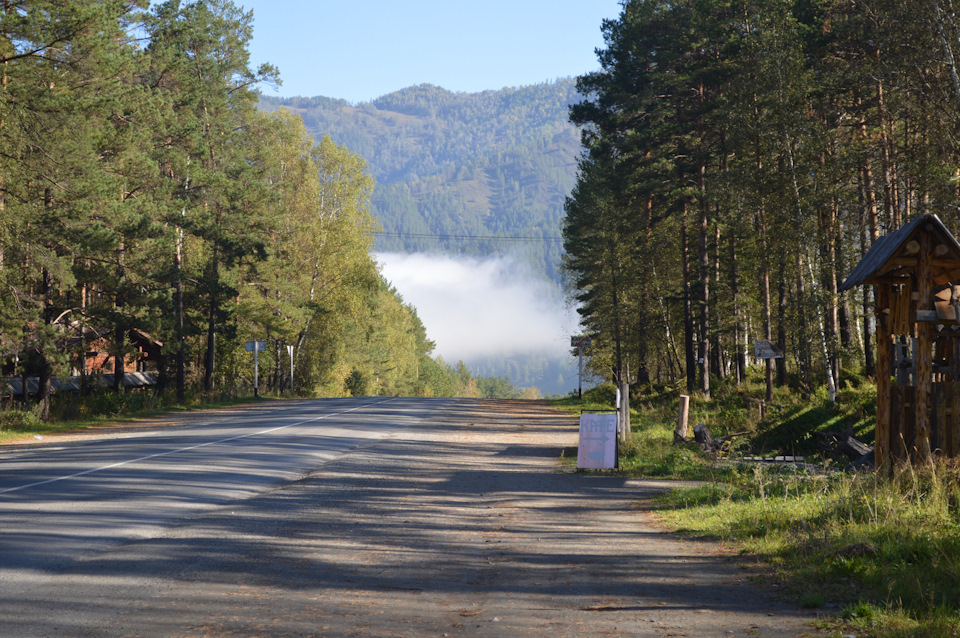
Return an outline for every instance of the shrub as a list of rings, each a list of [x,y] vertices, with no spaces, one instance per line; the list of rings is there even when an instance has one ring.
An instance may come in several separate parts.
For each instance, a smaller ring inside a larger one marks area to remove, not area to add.
[[[9,409],[0,411],[0,429],[9,430],[27,430],[40,426],[42,422],[34,410],[29,410]]]

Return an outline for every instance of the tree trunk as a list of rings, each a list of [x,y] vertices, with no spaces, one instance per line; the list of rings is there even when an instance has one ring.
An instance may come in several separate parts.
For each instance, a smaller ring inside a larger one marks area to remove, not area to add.
[[[895,188],[893,181],[893,172],[890,151],[890,146],[882,80],[878,78],[876,82],[877,106],[877,116],[879,121],[881,158],[883,173],[884,207],[887,228],[898,228],[901,224],[899,217],[899,211],[896,205]],[[877,57],[879,62],[880,53],[878,50]]]
[[[933,0],[933,7],[936,14],[934,27],[942,48],[949,69],[955,96],[958,102],[960,102],[960,74],[958,71],[956,59],[950,41],[945,32],[946,22],[944,18],[943,13],[937,0]]]
[[[809,331],[807,323],[807,312],[810,305],[806,298],[806,284],[799,252],[796,257],[796,265],[797,298],[796,302],[798,322],[798,332],[796,340],[800,365],[800,375],[803,399],[809,398],[812,386],[811,373],[811,357],[809,341]]]
[[[39,355],[38,400],[41,405],[39,418],[46,423],[50,417],[53,369],[48,354],[48,348],[52,348],[53,344],[47,343],[47,334],[38,335]],[[52,275],[46,267],[41,267],[41,291],[42,295],[44,327],[51,325],[53,320],[53,305],[52,301],[53,287],[53,280]],[[23,387],[25,401],[27,394],[27,386],[25,383]]]
[[[838,202],[832,198],[830,205],[826,207],[826,216],[824,227],[823,256],[826,268],[822,269],[821,278],[823,282],[823,288],[828,297],[826,301],[826,310],[825,331],[822,335],[826,349],[827,364],[833,375],[831,382],[835,388],[839,383],[839,370],[840,360],[838,348],[839,340],[839,297],[836,265],[837,261],[838,229]],[[813,278],[812,262],[808,259],[812,286]],[[818,321],[823,320],[818,313]],[[818,303],[818,312],[821,305]]]
[[[837,385],[834,370],[831,360],[831,354],[828,348],[827,335],[820,309],[820,304],[816,304],[817,308],[816,315],[817,317],[822,355],[824,359],[826,378],[829,394],[829,399],[831,403],[836,403]],[[812,260],[808,257],[807,262],[807,266],[811,282],[814,281],[814,272],[812,266]]]
[[[734,319],[734,343],[735,353],[734,372],[735,382],[738,387],[746,378],[746,355],[742,341],[743,329],[741,325],[741,311],[739,301],[739,277],[736,244],[736,233],[730,232],[731,285],[731,290]]]
[[[685,220],[681,224],[681,249],[684,307],[684,335],[686,378],[687,391],[693,393],[696,389],[696,362],[692,300],[692,293],[691,289],[688,238],[687,226]]]
[[[700,341],[699,356],[700,390],[706,399],[710,397],[710,364],[711,350],[710,327],[710,276],[708,242],[708,217],[706,197],[705,176],[706,166],[701,164],[699,171],[699,189],[700,193],[699,210],[698,256],[700,268]]]
[[[786,328],[787,324],[786,317],[786,266],[785,255],[781,252],[779,257],[778,272],[778,311],[777,344],[778,350],[786,355],[786,343],[787,339]],[[775,359],[776,367],[776,383],[778,387],[782,387],[786,385],[786,356]]]
[[[714,340],[712,351],[711,368],[714,374],[721,379],[725,378],[725,372],[724,349],[721,345],[722,341],[719,334],[722,329],[716,306],[714,304],[712,323],[715,327],[718,333]],[[721,232],[719,223],[715,223],[715,227],[714,238],[715,242],[714,249],[714,267],[713,271],[714,277],[714,287],[717,295],[720,295],[721,265]],[[718,213],[717,219],[720,218]]]
[[[113,392],[121,392],[124,387],[125,361],[124,351],[125,339],[125,331],[121,315],[125,302],[122,292],[124,274],[125,249],[122,242],[117,251],[117,289],[115,297],[116,323],[114,327],[114,377]]]
[[[215,356],[217,311],[219,295],[216,289],[218,282],[218,250],[214,248],[212,256],[211,270],[212,269],[210,281],[214,287],[210,292],[210,296],[208,308],[208,324],[206,342],[206,349],[204,361],[204,387],[207,392],[212,392],[215,388]]]
[[[176,349],[175,369],[176,402],[182,406],[185,402],[185,328],[184,315],[185,311],[183,298],[182,253],[183,231],[179,228],[176,248],[175,265],[177,274],[176,276],[174,296],[176,319]]]
[[[765,341],[772,342],[772,310],[770,284],[770,271],[768,231],[765,202],[761,195],[759,203],[759,229],[761,270],[760,274],[761,278],[760,284],[761,288],[763,308],[763,328]],[[773,402],[774,363],[779,360],[765,359],[764,363],[765,369],[765,402]],[[756,143],[756,165],[759,174],[763,167],[759,139]],[[783,343],[778,345],[783,353]]]

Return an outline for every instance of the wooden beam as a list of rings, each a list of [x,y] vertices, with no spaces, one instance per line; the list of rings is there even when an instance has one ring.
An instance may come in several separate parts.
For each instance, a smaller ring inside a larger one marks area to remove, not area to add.
[[[929,460],[931,452],[930,445],[932,401],[932,379],[933,353],[932,324],[925,322],[918,322],[917,328],[916,383],[915,418],[915,453],[917,461],[923,463]],[[918,299],[917,304],[917,312],[933,310],[932,303],[933,280],[931,240],[930,233],[925,231],[919,233],[920,246],[918,267],[916,272]]]
[[[891,468],[889,462],[889,450],[891,418],[891,373],[892,364],[891,337],[888,312],[891,295],[891,283],[878,284],[875,296],[876,300],[877,377],[877,420],[875,432],[875,465],[878,470],[889,472]]]
[[[867,279],[864,283],[864,285],[872,285],[895,284],[901,284],[909,279],[909,274],[904,276],[877,276]]]

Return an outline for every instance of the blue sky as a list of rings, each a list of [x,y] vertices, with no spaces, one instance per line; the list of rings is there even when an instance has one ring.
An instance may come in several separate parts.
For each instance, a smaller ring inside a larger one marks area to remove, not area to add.
[[[279,68],[283,84],[275,94],[271,87],[261,88],[266,95],[335,97],[358,103],[412,85],[428,82],[453,91],[471,92],[532,84],[577,75],[599,68],[594,51],[603,45],[600,27],[604,18],[616,18],[621,10],[619,0],[417,0],[410,2],[393,0],[234,0],[235,4],[254,11],[254,39],[250,47],[251,67],[267,61]]]

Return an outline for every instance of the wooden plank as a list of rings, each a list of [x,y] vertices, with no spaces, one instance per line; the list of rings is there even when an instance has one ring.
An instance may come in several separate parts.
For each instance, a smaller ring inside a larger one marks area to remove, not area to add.
[[[891,420],[889,437],[882,441],[878,438],[874,453],[881,445],[889,451],[884,462],[890,464],[882,466],[890,470],[892,466],[904,462],[908,457],[908,445],[906,439],[907,415],[912,413],[912,403],[908,399],[908,395],[912,388],[904,386],[891,387],[890,405],[888,406]]]
[[[901,285],[899,290],[895,292],[891,291],[890,308],[890,322],[889,329],[892,334],[903,335],[912,334],[913,330],[911,311],[913,303],[912,298],[912,286],[910,282],[906,282]]]
[[[949,420],[945,431],[946,445],[946,455],[951,458],[957,457],[960,452],[960,382],[955,381],[950,383],[950,393],[948,401],[950,408]]]
[[[900,284],[910,277],[910,272],[903,272],[898,275],[889,273],[872,277],[864,283],[866,285],[895,284]]]
[[[933,395],[932,400],[933,408],[931,422],[931,431],[930,435],[931,449],[935,451],[939,450],[940,454],[945,454],[946,450],[945,438],[947,406],[947,397],[949,390],[949,382],[938,382],[933,385]]]
[[[891,422],[891,339],[888,315],[884,310],[889,309],[891,284],[879,284],[876,291],[876,313],[877,325],[876,329],[877,347],[877,416],[875,446],[876,467],[890,469],[886,464],[890,450]]]
[[[924,463],[929,459],[931,452],[930,444],[932,404],[932,376],[933,354],[932,326],[928,323],[919,323],[917,327],[916,384],[915,407],[915,457],[917,462]],[[919,260],[916,274],[918,298],[917,303],[917,311],[932,310],[931,303],[933,288],[931,261],[931,237],[925,226],[918,235],[920,243]]]
[[[915,421],[916,389],[912,386],[905,386],[901,388],[902,396],[901,429],[897,443],[902,451],[901,461],[906,462],[910,460],[914,455],[915,447],[915,437],[916,425]]]

